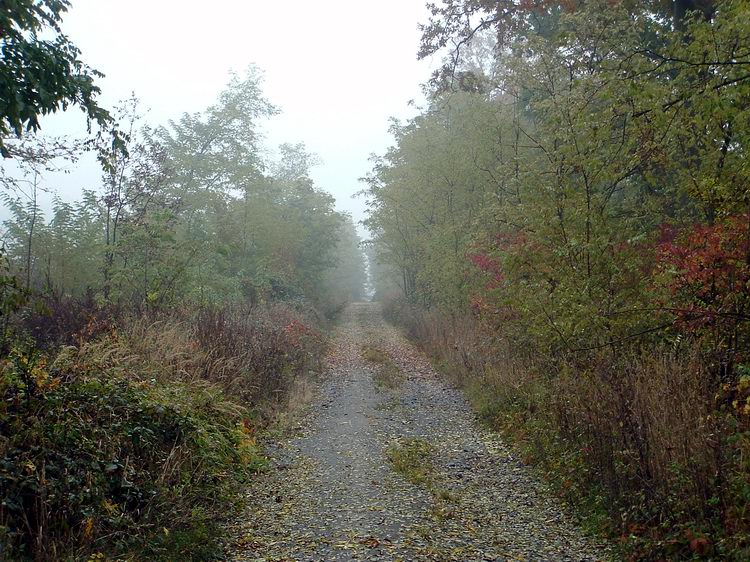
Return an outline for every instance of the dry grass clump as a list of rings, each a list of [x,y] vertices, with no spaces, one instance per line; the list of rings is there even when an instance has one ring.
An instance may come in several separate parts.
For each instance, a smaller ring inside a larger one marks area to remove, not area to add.
[[[136,370],[160,382],[177,381],[190,382],[203,381],[216,385],[237,403],[250,406],[258,406],[286,400],[296,381],[319,372],[324,342],[321,333],[314,327],[317,320],[280,304],[252,308],[230,307],[180,311],[157,319],[142,317],[125,322],[121,328],[96,341],[87,343],[79,349],[82,354],[92,352],[105,362],[110,359],[109,368],[122,371]],[[106,353],[98,353],[104,347],[108,348]]]
[[[412,484],[425,487],[435,501],[430,510],[432,515],[438,519],[451,518],[454,514],[454,504],[458,501],[458,497],[444,485],[443,479],[436,468],[434,460],[437,453],[434,446],[427,440],[415,437],[394,439],[386,451],[386,456],[395,471],[399,473]]]
[[[373,363],[383,364],[390,361],[388,354],[376,347],[372,345],[364,345],[362,351],[362,357],[366,360]]]

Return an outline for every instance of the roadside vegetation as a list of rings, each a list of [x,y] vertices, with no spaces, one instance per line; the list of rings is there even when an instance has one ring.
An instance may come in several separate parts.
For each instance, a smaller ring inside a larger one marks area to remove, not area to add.
[[[76,559],[91,554],[121,555],[127,552],[148,559],[213,559],[222,520],[232,510],[240,484],[266,465],[257,437],[273,419],[276,410],[284,410],[287,393],[296,380],[313,375],[323,342],[319,334],[303,342],[285,332],[267,315],[284,313],[296,319],[296,312],[275,306],[268,310],[227,310],[198,313],[192,318],[136,319],[78,340],[76,344],[40,350],[31,340],[15,341],[2,365],[3,408],[0,412],[3,463],[0,472],[3,493],[1,515],[5,559]],[[206,315],[226,321],[223,325],[207,323]]]
[[[2,75],[19,106],[2,106],[0,151],[11,160],[3,163],[0,194],[7,208],[0,268],[0,559],[46,561],[98,559],[215,560],[221,553],[222,524],[238,504],[243,484],[267,468],[261,445],[264,431],[296,404],[320,369],[328,323],[347,302],[360,296],[364,282],[364,261],[353,221],[335,210],[333,198],[314,185],[308,174],[316,159],[301,145],[283,145],[273,152],[264,147],[260,124],[278,111],[262,94],[262,75],[254,66],[231,78],[212,106],[159,127],[147,126],[135,97],[107,112],[97,104],[96,72],[80,63],[77,50],[56,28],[69,3],[20,1],[0,13],[3,32]],[[54,188],[51,172],[65,169],[93,153],[102,165],[101,182],[74,203],[55,198],[51,210],[40,205],[41,191]],[[90,139],[47,138],[40,135],[38,117],[69,104],[81,105],[94,126]],[[35,33],[58,36],[58,43],[42,41]]]
[[[427,105],[412,120],[393,124],[394,146],[377,160],[367,180],[377,288],[390,318],[404,327],[446,374],[466,389],[482,419],[508,437],[526,461],[538,465],[593,529],[609,536],[621,547],[620,556],[636,560],[689,559],[747,559],[750,555],[750,369],[748,313],[750,246],[747,151],[750,98],[747,3],[735,0],[703,2],[580,2],[502,3],[479,0],[436,4],[424,29],[421,56],[428,56],[451,44],[444,68],[434,76]]]

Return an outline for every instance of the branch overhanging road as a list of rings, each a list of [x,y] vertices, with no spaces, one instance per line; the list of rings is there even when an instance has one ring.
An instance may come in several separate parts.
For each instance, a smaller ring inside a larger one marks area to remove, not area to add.
[[[248,492],[248,508],[241,521],[234,525],[229,558],[238,561],[327,561],[372,560],[394,561],[511,560],[591,561],[608,559],[607,549],[582,535],[532,471],[515,458],[497,436],[478,428],[470,408],[459,391],[448,386],[432,369],[427,359],[382,319],[378,304],[356,303],[348,307],[335,333],[320,390],[299,435],[270,448],[273,469],[259,477]],[[392,451],[413,443],[430,451],[426,467],[412,475],[394,468]],[[365,359],[362,351],[368,347],[384,351],[403,378],[398,384],[384,384],[377,378],[380,366]]]

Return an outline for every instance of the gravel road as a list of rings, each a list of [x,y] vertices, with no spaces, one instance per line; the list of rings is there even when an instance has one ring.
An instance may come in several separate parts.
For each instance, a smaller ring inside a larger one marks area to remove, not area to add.
[[[483,561],[508,560],[592,561],[609,559],[607,549],[582,535],[529,467],[523,465],[496,436],[479,428],[462,394],[443,382],[424,357],[391,326],[384,322],[377,303],[355,303],[348,307],[336,331],[319,392],[296,436],[268,447],[273,469],[259,477],[248,492],[248,508],[242,519],[232,526],[232,539],[228,551],[229,559],[237,561],[344,561],[352,560],[425,561]],[[387,452],[403,443],[421,443],[430,450],[428,476],[421,482],[395,469]],[[377,384],[380,365],[362,357],[365,346],[383,351],[404,377],[397,385]]]

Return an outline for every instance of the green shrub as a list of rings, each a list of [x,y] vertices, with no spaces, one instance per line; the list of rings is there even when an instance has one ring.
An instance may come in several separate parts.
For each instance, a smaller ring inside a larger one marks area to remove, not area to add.
[[[226,401],[219,389],[205,384],[161,383],[140,379],[137,372],[127,376],[100,369],[91,356],[83,363],[76,349],[65,348],[49,366],[45,358],[27,350],[15,349],[0,370],[0,492],[0,534],[6,559],[65,560],[99,552],[108,554],[139,553],[149,559],[210,559],[214,554],[213,528],[226,510],[233,486],[259,464],[259,456],[242,423],[241,409]],[[107,347],[98,350],[106,355]]]

